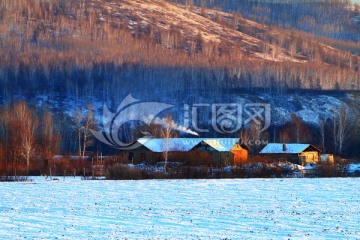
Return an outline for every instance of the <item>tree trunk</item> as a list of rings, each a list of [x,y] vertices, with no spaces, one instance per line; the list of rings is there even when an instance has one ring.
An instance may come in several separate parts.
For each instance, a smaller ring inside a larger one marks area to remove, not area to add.
[[[79,157],[81,157],[82,156],[81,151],[81,131],[79,127],[78,132],[78,147],[79,151],[78,149],[79,153]]]

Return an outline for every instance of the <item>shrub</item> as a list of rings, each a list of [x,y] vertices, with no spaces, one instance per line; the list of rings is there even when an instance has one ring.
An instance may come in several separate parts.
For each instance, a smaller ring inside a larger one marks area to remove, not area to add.
[[[143,172],[144,171],[134,167],[130,167],[126,165],[120,164],[118,164],[111,167],[109,167],[106,175],[107,179],[112,180],[133,180],[146,179],[148,175]]]

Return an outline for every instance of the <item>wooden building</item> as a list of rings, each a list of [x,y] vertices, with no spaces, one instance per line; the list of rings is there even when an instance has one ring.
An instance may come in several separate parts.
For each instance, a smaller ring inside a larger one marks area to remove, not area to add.
[[[311,162],[320,162],[320,156],[321,150],[317,149],[317,148],[310,144],[280,143],[269,143],[260,151],[260,155],[270,158],[274,162],[288,162],[305,165]]]
[[[241,143],[239,138],[171,138],[166,141],[166,139],[158,138],[141,138],[136,142],[140,145],[128,152],[129,161],[135,164],[141,163],[154,164],[164,159],[163,153],[167,151],[169,152],[169,161],[186,162],[199,160],[201,158],[207,158],[208,162],[212,162],[218,166],[238,165],[247,161],[249,148],[245,144]]]
[[[218,166],[240,165],[247,162],[248,158],[248,151],[250,150],[246,145],[241,142],[239,138],[204,138],[198,145],[193,148],[201,151],[208,152],[213,158]]]

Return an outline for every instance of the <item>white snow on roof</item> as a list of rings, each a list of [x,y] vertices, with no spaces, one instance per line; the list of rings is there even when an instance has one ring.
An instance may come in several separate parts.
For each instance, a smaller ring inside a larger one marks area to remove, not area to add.
[[[203,140],[200,138],[172,138],[168,139],[168,143],[166,143],[166,139],[160,138],[141,138],[137,140],[140,143],[150,150],[154,152],[165,152],[167,148],[169,152],[170,151],[183,151],[185,152],[190,150],[201,142]]]
[[[231,151],[231,150],[234,146],[236,144],[239,142],[239,138],[222,138],[210,139],[206,138],[208,139],[203,139],[203,142],[207,144],[213,148],[218,151],[224,151],[226,152]]]
[[[310,144],[297,144],[285,143],[286,149],[284,152],[283,147],[284,143],[268,143],[260,152],[260,154],[275,154],[284,153],[293,154],[300,153],[310,146]]]
[[[170,138],[166,144],[166,139],[160,138],[141,138],[137,141],[150,150],[154,152],[164,152],[167,148],[169,152],[174,151],[186,152],[190,150],[199,144],[202,143],[206,144],[218,151],[229,151],[239,142],[239,138]]]

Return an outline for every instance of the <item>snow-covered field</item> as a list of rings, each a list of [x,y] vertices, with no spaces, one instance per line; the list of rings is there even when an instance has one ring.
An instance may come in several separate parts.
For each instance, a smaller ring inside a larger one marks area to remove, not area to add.
[[[347,238],[360,239],[360,179],[353,178],[313,179],[247,179],[225,180],[161,180],[139,181],[83,181],[79,179],[68,178],[57,181],[46,181],[42,178],[33,178],[34,182],[0,183],[0,239],[80,239],[106,238],[115,239],[204,239],[281,238],[307,238],[312,239],[327,238]]]

